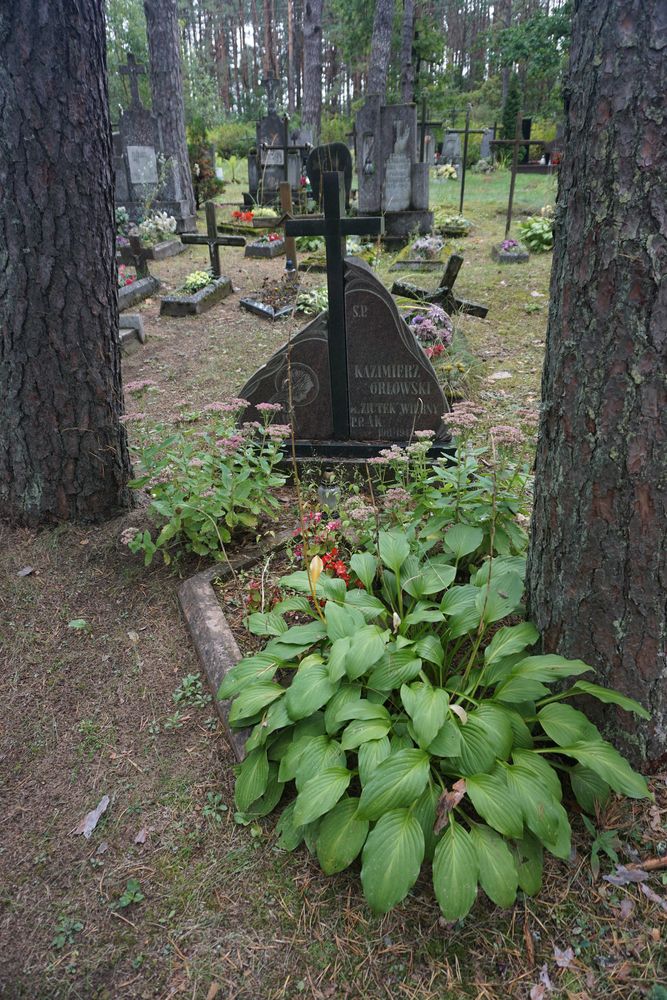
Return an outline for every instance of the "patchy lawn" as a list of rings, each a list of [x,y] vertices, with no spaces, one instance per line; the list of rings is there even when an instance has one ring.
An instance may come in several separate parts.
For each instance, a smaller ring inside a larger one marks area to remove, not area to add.
[[[381,920],[365,906],[354,871],[326,879],[302,850],[291,856],[275,849],[272,818],[247,828],[233,822],[233,758],[198,680],[198,666],[175,601],[178,575],[156,565],[147,570],[118,540],[123,529],[145,517],[141,508],[100,528],[70,527],[40,532],[0,528],[0,657],[6,684],[0,743],[3,778],[0,835],[0,996],[14,998],[170,998],[264,1000],[283,998],[529,998],[640,998],[666,979],[664,946],[667,913],[635,883],[617,888],[590,875],[590,839],[575,818],[575,852],[569,863],[549,860],[541,894],[502,912],[482,898],[462,926],[445,925],[427,883],[419,882],[407,901]],[[499,178],[469,180],[465,213],[476,225],[462,245],[466,259],[456,287],[460,295],[489,304],[488,320],[460,317],[456,321],[479,365],[474,393],[488,408],[486,423],[511,423],[518,409],[538,400],[551,257],[534,255],[527,264],[501,267],[491,262],[488,248],[504,234]],[[128,395],[128,410],[169,421],[183,398],[194,406],[235,394],[249,374],[304,320],[271,325],[240,310],[236,294],[199,319],[159,319],[157,298],[142,306],[149,342],[123,363],[125,383],[149,379],[156,385]],[[667,789],[664,775],[654,780],[657,804],[615,803],[597,826],[618,831],[622,862],[667,853]],[[285,261],[246,261],[238,248],[223,249],[223,266],[241,292],[254,291],[265,274],[279,276]],[[194,249],[151,268],[171,287],[206,260],[206,250]],[[518,207],[536,211],[548,199],[547,178],[519,177]],[[72,831],[106,794],[111,802],[89,840]],[[457,187],[439,185],[434,197],[455,204]],[[664,893],[660,869],[646,883],[654,894]],[[180,571],[187,575],[201,567],[191,559]],[[601,855],[602,873],[612,865]]]

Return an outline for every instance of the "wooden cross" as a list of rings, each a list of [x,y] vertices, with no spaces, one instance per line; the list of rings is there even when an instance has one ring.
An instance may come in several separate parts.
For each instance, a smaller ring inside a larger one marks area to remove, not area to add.
[[[441,306],[449,314],[457,311],[483,318],[488,314],[488,307],[459,298],[453,294],[453,287],[463,262],[463,257],[457,254],[452,254],[447,264],[440,282],[436,289],[432,291],[424,290],[408,282],[398,280],[393,283],[391,290],[392,294],[399,295],[407,298]]]
[[[183,233],[180,237],[182,243],[189,245],[207,245],[209,249],[210,265],[212,273],[215,278],[221,277],[221,268],[219,250],[219,246],[245,246],[246,242],[245,238],[241,236],[220,236],[217,231],[216,204],[207,200],[205,207],[207,230],[207,235],[200,235],[196,233]]]
[[[344,259],[346,252],[346,235],[381,235],[384,231],[384,220],[380,217],[367,217],[347,218],[345,210],[344,187],[342,175],[338,172],[324,172],[322,178],[324,217],[287,220],[285,224],[285,236],[324,236],[326,253],[328,297],[328,341],[334,439],[341,441],[350,439],[348,382],[347,377],[347,338],[345,318]]]
[[[127,66],[120,66],[119,71],[121,75],[125,75],[129,77],[129,81],[132,105],[133,107],[142,106],[139,94],[138,79],[139,75],[144,75],[146,71],[144,66],[137,63],[135,57],[131,51],[127,55]]]
[[[516,177],[518,168],[519,150],[522,146],[528,146],[540,143],[531,142],[523,138],[522,131],[523,112],[519,112],[516,119],[514,139],[502,140],[494,140],[491,144],[491,148],[495,150],[498,147],[512,147],[513,153],[512,158],[510,186],[506,219],[505,238],[509,236],[511,226]]]

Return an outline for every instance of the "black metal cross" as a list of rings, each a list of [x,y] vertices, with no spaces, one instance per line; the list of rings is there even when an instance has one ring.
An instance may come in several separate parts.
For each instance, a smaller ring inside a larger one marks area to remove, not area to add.
[[[279,82],[274,75],[273,70],[269,69],[267,75],[261,82],[265,88],[267,95],[267,112],[269,115],[276,111],[276,96]]]
[[[137,63],[135,57],[131,51],[127,56],[127,66],[120,66],[119,71],[121,75],[127,75],[129,78],[132,106],[141,106],[141,102],[139,94],[138,79],[138,75],[144,75],[146,71],[143,65]]]
[[[180,235],[181,242],[188,245],[207,245],[209,249],[210,265],[214,277],[219,278],[221,274],[221,268],[219,250],[219,246],[245,246],[246,242],[245,238],[241,236],[222,236],[218,234],[215,203],[208,201],[205,205],[207,232],[206,236],[195,233],[184,233]]]
[[[285,222],[285,236],[324,236],[326,253],[328,297],[328,333],[329,359],[334,437],[338,440],[348,440],[350,436],[347,361],[347,340],[345,318],[344,270],[345,240],[347,235],[381,235],[384,231],[384,219],[380,217],[367,217],[347,218],[345,210],[344,186],[342,174],[338,172],[325,172],[322,177],[324,217],[294,219]]]

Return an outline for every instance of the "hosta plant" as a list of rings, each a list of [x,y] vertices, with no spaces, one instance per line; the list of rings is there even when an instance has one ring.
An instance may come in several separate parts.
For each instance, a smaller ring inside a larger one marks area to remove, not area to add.
[[[303,840],[326,874],[338,873],[361,858],[361,884],[372,909],[384,913],[407,896],[424,865],[431,865],[433,888],[446,920],[463,918],[474,904],[479,888],[499,906],[511,906],[519,888],[532,895],[540,888],[544,849],[565,860],[570,854],[570,823],[562,799],[571,793],[586,812],[592,812],[615,791],[635,798],[648,795],[645,781],[568,700],[581,692],[645,716],[644,708],[630,699],[580,678],[592,669],[581,661],[530,653],[538,633],[528,621],[499,626],[502,619],[519,614],[524,564],[515,557],[500,557],[472,572],[468,582],[458,582],[459,566],[480,544],[481,529],[458,524],[446,531],[441,553],[433,555],[408,531],[380,533],[377,556],[364,551],[351,556],[351,583],[326,576],[316,556],[306,572],[295,572],[281,581],[293,593],[268,613],[250,615],[250,630],[269,639],[263,651],[240,661],[223,680],[219,697],[232,699],[230,725],[252,728],[236,778],[235,797],[241,820],[265,816],[284,800],[277,845],[294,850]],[[298,611],[303,622],[291,625],[286,616]]]
[[[553,249],[554,237],[554,221],[552,216],[544,215],[531,217],[517,227],[522,241],[532,252],[548,252]]]

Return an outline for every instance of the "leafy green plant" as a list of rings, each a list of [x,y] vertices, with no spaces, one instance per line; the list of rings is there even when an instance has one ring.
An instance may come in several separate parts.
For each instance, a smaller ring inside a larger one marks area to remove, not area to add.
[[[84,925],[80,920],[68,917],[62,917],[56,926],[56,933],[51,943],[52,947],[59,950],[71,945],[74,943],[74,935],[78,933],[82,930]]]
[[[531,216],[525,221],[518,224],[518,230],[522,241],[532,252],[548,252],[553,249],[554,237],[554,224],[553,211],[547,205],[539,216]]]
[[[591,862],[591,869],[594,879],[599,878],[600,868],[599,856],[603,852],[613,863],[617,864],[619,860],[617,851],[620,847],[620,843],[617,831],[613,830],[602,831],[598,832],[592,822],[587,816],[582,814],[582,819],[585,827],[592,838],[590,862]]]
[[[297,795],[283,810],[278,826],[280,847],[294,850],[303,840],[328,875],[346,869],[361,854],[361,883],[372,909],[385,913],[408,894],[425,862],[431,862],[434,890],[444,916],[451,921],[464,917],[474,904],[479,885],[490,899],[502,907],[512,905],[518,889],[533,895],[541,885],[543,849],[562,859],[570,855],[570,823],[562,802],[564,778],[582,808],[590,813],[612,790],[635,798],[648,796],[647,783],[568,700],[581,692],[646,717],[645,709],[631,699],[578,678],[592,670],[584,662],[529,652],[539,636],[531,623],[498,624],[521,613],[524,563],[515,556],[500,556],[462,574],[467,559],[480,548],[482,528],[454,523],[444,534],[439,552],[413,528],[378,533],[377,552],[357,552],[350,558],[351,584],[323,575],[320,557],[280,582],[293,593],[268,613],[250,615],[250,630],[269,639],[264,650],[239,662],[224,679],[218,696],[233,699],[229,720],[237,728],[253,727],[236,779],[235,804],[247,821],[270,813],[292,787]],[[285,616],[295,611],[310,621],[290,626]],[[563,690],[551,690],[569,677],[577,679]]]
[[[115,905],[116,908],[121,909],[143,901],[145,897],[140,888],[140,882],[136,879],[128,879],[125,890],[124,891]]]
[[[172,695],[173,701],[177,704],[203,708],[211,701],[211,696],[204,690],[200,676],[196,674],[190,674],[185,676]]]
[[[209,821],[217,823],[221,823],[225,813],[228,811],[228,807],[223,798],[221,793],[208,792],[202,812],[203,817]]]
[[[304,252],[314,253],[324,249],[324,239],[320,237],[315,237],[301,236],[295,238],[297,250]]]
[[[181,286],[182,290],[190,294],[194,294],[202,289],[206,287],[214,281],[213,275],[205,271],[195,271],[188,275]]]
[[[270,408],[261,414],[267,419],[263,425],[253,421],[237,428],[233,422],[234,415],[247,404],[243,399],[230,403],[212,403],[202,419],[191,421],[174,432],[165,433],[160,426],[153,431],[153,439],[139,453],[139,465],[143,473],[129,484],[134,488],[148,491],[151,509],[162,525],[155,538],[149,529],[135,533],[127,542],[132,552],[143,554],[147,566],[160,550],[166,563],[171,561],[171,547],[180,545],[198,555],[224,559],[224,547],[236,529],[255,529],[261,517],[274,512],[279,503],[271,491],[285,482],[285,475],[277,471],[283,441],[290,428],[269,424],[274,404],[259,404]]]
[[[300,291],[296,299],[295,307],[297,312],[301,312],[307,315],[317,315],[328,308],[328,295],[326,286],[322,286],[307,290]]]

